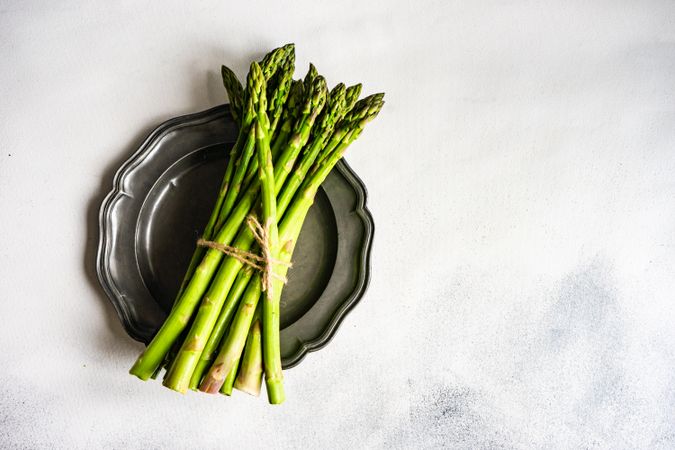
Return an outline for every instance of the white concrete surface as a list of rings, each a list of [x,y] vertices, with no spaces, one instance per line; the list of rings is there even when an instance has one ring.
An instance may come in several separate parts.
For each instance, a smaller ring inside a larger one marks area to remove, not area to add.
[[[32,2],[1,0],[0,11],[0,347],[0,448],[674,448],[675,438],[675,4],[669,1],[293,2]],[[125,335],[95,279],[96,214],[115,170],[151,128],[169,117],[206,109],[225,101],[217,70],[224,61],[243,75],[249,61],[273,47],[291,41],[297,44],[299,76],[311,59],[330,81],[364,82],[366,92],[387,91],[387,107],[349,154],[348,161],[366,182],[377,227],[371,288],[328,346],[286,373],[288,402],[279,408],[241,394],[229,399],[177,394],[126,375],[141,346]]]

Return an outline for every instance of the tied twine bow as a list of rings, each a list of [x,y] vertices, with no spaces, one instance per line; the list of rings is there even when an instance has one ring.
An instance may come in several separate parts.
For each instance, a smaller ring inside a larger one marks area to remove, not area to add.
[[[262,291],[267,293],[268,298],[272,296],[272,283],[273,279],[281,280],[285,285],[288,278],[273,271],[275,263],[289,268],[292,267],[292,263],[277,259],[273,257],[269,242],[269,232],[267,228],[262,226],[254,216],[248,216],[246,222],[255,239],[261,250],[261,255],[250,252],[231,246],[201,238],[197,242],[198,246],[214,249],[228,256],[232,257],[243,264],[261,272],[262,282]]]

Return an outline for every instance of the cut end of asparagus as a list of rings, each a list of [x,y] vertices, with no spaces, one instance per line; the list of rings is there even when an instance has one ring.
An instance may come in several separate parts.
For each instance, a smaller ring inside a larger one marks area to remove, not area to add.
[[[229,396],[231,396],[236,375],[237,375],[237,364],[235,364],[230,372],[226,378],[221,388],[220,389],[220,393]]]
[[[266,385],[268,400],[270,404],[282,404],[285,400],[285,393],[283,384],[283,380],[279,379],[265,379]]]
[[[149,371],[147,367],[144,366],[142,357],[144,356],[142,354],[129,371],[130,374],[135,376],[142,380],[142,381],[146,381],[152,377],[156,370]]]
[[[235,380],[234,387],[238,390],[246,393],[250,395],[258,397],[260,395],[262,379],[262,371],[261,373],[261,377],[257,379],[250,377],[243,381],[239,377]]]
[[[167,379],[165,379],[162,385],[172,390],[181,394],[185,394],[188,391],[189,387],[189,380],[187,381],[182,382],[178,383],[173,383],[167,382]]]
[[[210,377],[208,377],[203,380],[199,386],[199,390],[205,393],[214,394],[218,393],[222,385],[222,380],[216,380]]]

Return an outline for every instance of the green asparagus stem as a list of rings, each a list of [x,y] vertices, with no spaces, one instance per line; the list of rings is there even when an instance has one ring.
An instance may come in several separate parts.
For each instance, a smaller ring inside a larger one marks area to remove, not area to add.
[[[255,140],[254,129],[250,126],[253,120],[256,116],[256,112],[261,101],[266,101],[265,84],[262,75],[256,76],[257,72],[249,72],[247,79],[247,92],[245,116],[243,127],[247,127],[244,133],[244,129],[240,130],[240,136],[245,133],[246,139],[237,159],[227,194],[222,204],[220,213],[214,229],[218,230],[226,220],[232,209],[241,190],[243,180],[249,168],[255,145]]]
[[[284,283],[277,278],[273,282],[273,291],[272,296],[268,296],[263,303],[263,358],[265,370],[265,379],[269,402],[273,404],[281,403],[284,399],[282,382],[283,378],[280,352],[279,335],[280,321],[278,308]],[[313,202],[317,189],[341,157],[346,149],[358,136],[367,122],[373,118],[379,111],[381,104],[370,108],[368,120],[364,118],[357,122],[353,119],[348,122],[348,126],[356,126],[344,136],[337,148],[324,164],[319,166],[315,177],[309,181],[303,195],[297,200],[295,208],[299,208],[298,219],[292,220],[284,232],[284,241],[283,249],[276,255],[283,261],[290,262],[294,248],[296,242],[306,215]],[[284,265],[282,270],[285,277],[287,269]]]
[[[259,396],[262,382],[263,370],[262,341],[261,337],[260,302],[253,317],[253,322],[249,331],[241,362],[241,366],[237,377],[234,383],[234,387],[239,390],[255,396]]]
[[[269,144],[268,130],[264,121],[258,120],[256,130],[257,153],[259,164],[259,173],[262,197],[262,225],[266,233],[269,250],[272,258],[277,259],[279,251],[279,240],[277,224],[276,192],[274,170],[271,151]],[[264,297],[262,313],[264,327],[263,336],[266,345],[274,347],[267,352],[280,355],[279,326],[279,302],[274,302],[274,296],[272,278],[264,280],[267,284],[263,286]],[[271,402],[276,404],[284,402],[285,396],[283,386],[283,376],[279,357],[279,366],[265,371],[272,374],[268,383],[268,394]],[[279,265],[275,265],[267,269],[270,277],[282,270]],[[266,116],[263,111],[259,115]]]
[[[242,85],[232,70],[224,65],[221,65],[221,72],[223,83],[228,95],[231,114],[237,125],[240,125],[241,121],[242,110],[244,105],[244,90]]]
[[[234,384],[238,371],[239,363],[238,359],[233,366],[231,371],[227,376],[220,390],[220,393],[229,396],[232,394]]]
[[[191,378],[190,389],[194,389],[198,385],[202,378],[204,373],[210,365],[220,342],[227,328],[244,289],[252,276],[252,271],[248,268],[244,268],[238,275],[233,286],[230,291],[218,318]],[[298,81],[294,83],[289,96],[287,107],[284,111],[284,116],[289,120],[294,120],[298,118],[300,111],[300,105],[302,93],[302,83]],[[253,169],[255,161],[252,161],[249,168],[250,173],[252,168],[257,174],[257,163]]]
[[[221,208],[228,191],[234,167],[234,163],[236,158],[237,144],[235,143],[231,151],[223,180],[219,189],[217,198],[213,209],[201,238],[208,240],[212,239],[218,219],[221,214]],[[191,278],[197,266],[203,257],[206,249],[197,246],[190,261],[173,306],[177,303],[183,293],[185,287]]]
[[[325,161],[323,165],[318,166],[314,176],[307,180],[307,186],[302,195],[294,203],[291,212],[295,208],[296,214],[291,213],[289,222],[282,221],[281,233],[283,246],[277,254],[277,258],[287,262],[291,261],[293,250],[307,213],[312,204],[317,191],[336,163],[340,160],[346,149],[360,134],[364,126],[378,114],[383,104],[381,100],[369,106],[367,116],[359,119],[351,118],[346,126],[352,127],[351,131],[347,132],[336,149]],[[283,287],[283,280],[276,277],[273,281],[272,295],[265,299],[263,303],[263,362],[265,370],[265,379],[269,402],[273,404],[283,403],[284,398],[282,381],[283,379],[279,340],[279,314],[278,307]],[[285,277],[288,267],[279,264],[280,269],[280,276]]]
[[[214,229],[218,229],[227,218],[232,209],[241,190],[243,181],[248,169],[254,152],[255,142],[255,135],[254,130],[251,126],[249,130],[245,145],[235,165],[234,172],[232,176],[229,188],[221,207],[221,211]]]
[[[300,124],[296,124],[296,132],[289,140],[287,145],[299,151],[306,143],[309,138],[312,127],[322,110],[327,98],[327,91],[325,79],[318,75],[313,81],[308,93],[320,93],[319,101],[316,105],[312,105],[309,101],[305,103],[303,114],[300,120]],[[293,168],[295,161],[289,161],[277,160],[274,168],[276,185],[275,183],[275,188],[278,194],[286,178]],[[299,129],[304,131],[298,133]]]
[[[370,116],[371,109],[375,109],[378,111],[382,107],[384,93],[377,93],[360,100],[354,104],[353,108],[348,112],[340,123],[337,133],[345,133],[349,128],[349,124],[354,124]],[[322,160],[330,154],[334,147],[326,151],[322,152],[317,160],[317,164],[321,163]],[[335,144],[340,141],[333,139],[330,140]]]

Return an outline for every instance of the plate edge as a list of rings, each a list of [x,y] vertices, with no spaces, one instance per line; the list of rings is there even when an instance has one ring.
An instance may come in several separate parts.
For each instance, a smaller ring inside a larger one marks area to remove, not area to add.
[[[109,228],[106,224],[111,208],[124,193],[122,187],[125,175],[135,168],[149,153],[153,144],[169,132],[179,128],[204,123],[214,119],[216,113],[230,114],[227,103],[199,112],[175,117],[163,122],[150,132],[139,147],[120,167],[113,176],[112,190],[103,199],[99,212],[99,243],[96,256],[96,269],[99,282],[115,310],[125,330],[133,339],[145,344],[148,342],[148,331],[138,326],[126,302],[119,298],[121,294],[116,293],[109,274],[109,266],[104,262],[109,243]],[[357,203],[354,211],[359,217],[364,227],[364,237],[359,256],[359,275],[356,287],[333,315],[324,331],[318,338],[300,343],[299,348],[284,365],[284,370],[296,366],[310,353],[318,350],[327,345],[334,336],[347,315],[362,299],[368,288],[371,276],[371,253],[374,235],[374,223],[372,215],[366,204],[368,195],[366,187],[361,179],[348,164],[343,157],[335,167],[345,177],[356,193]]]
[[[125,330],[134,340],[147,344],[147,331],[139,327],[136,320],[132,320],[132,314],[127,304],[119,298],[120,294],[116,293],[109,274],[109,267],[105,262],[106,252],[109,246],[110,232],[107,223],[111,208],[121,196],[125,195],[122,189],[122,185],[126,175],[148,156],[154,143],[173,130],[187,126],[201,124],[214,119],[217,113],[230,115],[228,104],[224,104],[199,112],[178,116],[167,120],[161,123],[149,133],[135,152],[125,160],[115,173],[113,177],[112,188],[104,198],[99,211],[99,242],[96,255],[96,271],[99,282],[109,300],[112,304]]]

